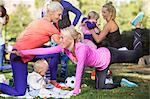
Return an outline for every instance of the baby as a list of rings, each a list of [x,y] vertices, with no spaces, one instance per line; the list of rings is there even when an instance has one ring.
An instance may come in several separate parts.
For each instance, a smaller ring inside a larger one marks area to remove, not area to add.
[[[44,79],[44,77],[46,73],[46,72],[48,69],[48,64],[46,60],[42,59],[43,60],[39,60],[35,62],[33,66],[34,66],[34,71],[33,72],[28,74],[27,81],[27,82],[29,86],[29,94],[32,96],[36,96],[41,95],[41,90],[43,90],[43,89],[49,93],[48,89],[47,91],[46,88],[46,83]]]
[[[54,88],[48,90],[47,88],[46,90],[46,83],[44,79],[44,77],[48,69],[48,64],[46,60],[42,59],[43,60],[39,60],[35,62],[33,66],[34,66],[34,70],[33,72],[28,74],[27,83],[28,81],[29,88],[29,92],[28,92],[30,96],[35,97],[39,96],[43,98],[45,97],[49,98],[47,97],[61,97],[59,98],[66,97],[70,97],[72,95],[73,91],[62,90],[58,88],[54,87]]]
[[[99,14],[98,13],[94,11],[90,11],[88,14],[88,16],[83,18],[81,22],[81,31],[84,35],[84,39],[88,39],[93,41],[92,35],[90,31],[91,29],[95,29],[96,33],[99,33],[99,29],[97,25],[97,21],[99,18]]]

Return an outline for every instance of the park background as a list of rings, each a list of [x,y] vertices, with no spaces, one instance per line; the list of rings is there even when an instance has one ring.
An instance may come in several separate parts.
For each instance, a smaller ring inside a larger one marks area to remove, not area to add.
[[[105,23],[101,15],[101,9],[102,5],[108,1],[112,1],[117,11],[116,21],[119,26],[122,36],[123,46],[127,46],[130,49],[132,49],[132,44],[133,40],[132,39],[133,35],[131,32],[134,28],[130,23],[131,20],[136,16],[138,12],[143,11],[145,14],[142,24],[143,28],[143,37],[144,53],[145,55],[149,54],[149,36],[150,30],[149,32],[150,26],[150,2],[147,0],[66,0],[68,1],[81,10],[82,14],[83,14],[80,20],[81,22],[82,17],[86,16],[87,15],[89,11],[94,10],[100,13],[100,17],[99,22],[101,30],[102,29]],[[46,0],[0,0],[0,4],[2,4],[5,6],[10,17],[9,23],[5,26],[3,34],[4,37],[8,46],[6,46],[6,48],[15,43],[16,38],[32,20],[34,20],[38,18],[41,18],[41,12],[44,7],[44,4]],[[73,20],[74,16],[74,14],[70,13],[71,17],[71,20]],[[77,28],[78,28],[80,23],[79,21]],[[107,42],[107,39],[106,41],[103,42]]]
[[[119,81],[122,77],[128,78],[130,80],[136,82],[141,86],[137,88],[119,88],[109,91],[103,90],[105,91],[96,91],[94,88],[94,81],[92,81],[88,79],[90,74],[86,73],[88,74],[83,75],[83,83],[85,83],[89,86],[83,89],[83,93],[79,96],[73,98],[78,99],[89,99],[93,98],[94,99],[104,98],[106,99],[111,97],[115,99],[115,98],[134,99],[132,98],[139,99],[150,99],[150,82],[149,84],[150,78],[150,72],[149,68],[140,66],[138,66],[135,64],[116,64],[111,67],[111,68],[115,77],[113,78]],[[136,16],[138,12],[143,11],[145,14],[144,18],[142,22],[143,32],[143,41],[144,55],[149,55],[150,49],[149,50],[150,45],[149,40],[150,34],[150,4],[149,0],[109,0],[110,1],[112,1],[117,11],[116,21],[118,24],[122,35],[122,39],[124,46],[126,46],[130,49],[132,49],[132,42],[133,35],[131,31],[135,28],[129,23]],[[6,7],[10,20],[9,18],[9,23],[4,27],[3,31],[3,35],[7,44],[6,49],[10,47],[9,46],[14,44],[17,36],[20,34],[31,21],[36,19],[41,18],[41,13],[42,9],[44,6],[44,1],[46,0],[0,0],[0,4],[2,4]],[[89,11],[94,10],[100,13],[100,20],[99,18],[100,28],[102,29],[105,23],[101,15],[101,9],[102,5],[106,3],[108,0],[70,0],[66,0],[68,1],[81,10],[82,14],[83,14],[82,17],[86,16]],[[8,79],[12,77],[9,75],[12,75],[10,71],[6,71],[4,75],[8,75]],[[75,71],[75,66],[73,69],[70,66],[70,74]],[[74,16],[71,12],[71,20],[72,20]],[[80,23],[79,21],[77,28],[78,28]],[[7,57],[8,61],[9,59],[9,54]],[[87,71],[92,69],[87,68]],[[31,70],[33,69],[28,68]]]

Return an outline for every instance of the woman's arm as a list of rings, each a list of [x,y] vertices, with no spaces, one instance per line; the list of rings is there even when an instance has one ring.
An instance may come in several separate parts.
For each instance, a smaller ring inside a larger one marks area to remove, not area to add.
[[[76,15],[73,22],[73,25],[76,26],[82,14],[80,10],[75,7],[71,4],[67,4],[69,5],[68,10],[70,11]]]
[[[76,74],[75,78],[76,76],[75,87],[73,91],[73,95],[74,94],[76,95],[79,94],[80,85],[81,85],[82,74],[86,59],[86,50],[84,46],[83,47],[81,46],[77,49],[78,51],[76,53],[77,61]]]
[[[39,55],[48,54],[52,54],[62,52],[62,47],[60,45],[56,46],[47,48],[39,48],[27,50],[22,50],[19,52],[23,55]]]
[[[101,41],[105,39],[107,34],[109,33],[110,29],[109,25],[107,25],[109,24],[105,25],[103,29],[100,33],[101,34],[95,34],[97,33],[93,30],[95,29],[91,30],[91,32],[93,37],[96,42],[98,43],[103,42]]]

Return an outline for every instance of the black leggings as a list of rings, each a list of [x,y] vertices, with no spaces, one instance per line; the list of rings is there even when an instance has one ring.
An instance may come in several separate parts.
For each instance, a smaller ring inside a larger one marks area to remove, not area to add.
[[[135,29],[134,33],[134,37],[135,39],[133,43],[134,49],[132,50],[128,50],[122,51],[115,48],[109,47],[108,49],[110,50],[111,56],[110,64],[108,65],[110,65],[114,63],[137,63],[139,58],[142,56],[142,50],[141,35],[141,29]],[[118,87],[112,84],[105,84],[106,77],[109,67],[109,66],[104,70],[100,71],[96,69],[96,89],[114,89],[112,88]]]

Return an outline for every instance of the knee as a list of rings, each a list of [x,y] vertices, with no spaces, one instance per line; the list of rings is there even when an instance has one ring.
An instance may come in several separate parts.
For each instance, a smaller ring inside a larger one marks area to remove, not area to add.
[[[24,96],[26,92],[26,90],[17,91],[17,89],[14,93],[14,94],[11,95],[16,96]]]

